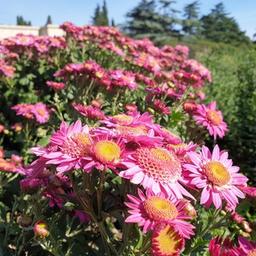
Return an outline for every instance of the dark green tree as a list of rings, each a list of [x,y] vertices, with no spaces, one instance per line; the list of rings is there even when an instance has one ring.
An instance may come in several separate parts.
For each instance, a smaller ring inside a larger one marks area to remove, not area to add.
[[[225,8],[223,3],[218,3],[211,11],[208,15],[206,15],[201,18],[202,30],[202,35],[207,39],[211,40],[215,42],[221,42],[233,44],[237,45],[243,43],[250,43],[250,39],[246,36],[244,31],[241,31],[238,24],[234,18],[228,16],[228,13],[226,13]]]
[[[175,27],[177,20],[174,15],[176,12],[172,7],[173,1],[167,0],[163,0],[158,2],[155,0],[141,0],[137,6],[130,11],[127,15],[128,21],[125,27],[125,31],[131,36],[136,38],[140,38],[147,37],[155,41],[162,41],[172,37],[176,37],[180,34]]]
[[[114,19],[111,19],[111,26],[114,27],[116,26]]]
[[[52,19],[50,15],[48,15],[46,23],[46,25],[48,25],[52,24]]]
[[[103,4],[102,9],[99,4],[96,6],[92,20],[93,25],[98,26],[108,26],[109,24],[108,14],[106,1],[104,1]]]
[[[184,34],[192,35],[196,35],[198,34],[200,29],[199,12],[199,1],[195,1],[191,3],[186,5],[184,8],[184,13],[183,15],[185,19],[183,20],[182,25],[183,28],[181,29],[186,33]]]
[[[17,16],[16,19],[16,24],[18,25],[27,26],[31,26],[32,25],[30,21],[26,21],[22,16]]]

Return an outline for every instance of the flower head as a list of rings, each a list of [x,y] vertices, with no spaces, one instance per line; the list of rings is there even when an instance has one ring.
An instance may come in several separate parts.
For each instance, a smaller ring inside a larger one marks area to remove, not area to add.
[[[241,255],[238,249],[229,238],[226,238],[224,239],[220,237],[215,237],[217,238],[212,239],[209,244],[209,250],[210,256],[241,256]]]
[[[256,254],[256,243],[248,240],[242,237],[239,237],[238,242],[239,240],[239,247],[241,251],[239,255],[244,256],[255,256]]]
[[[131,180],[132,183],[137,184],[141,184],[144,188],[149,189],[157,193],[161,191],[165,191],[166,193],[175,195],[179,199],[183,197],[182,194],[194,198],[181,186],[180,181],[182,180],[181,175],[182,171],[181,164],[179,160],[175,154],[162,147],[139,147],[134,153],[129,156],[128,157],[127,161],[123,164],[127,166],[127,170],[119,172],[120,176]]]
[[[224,136],[228,129],[227,128],[227,124],[223,121],[223,117],[221,111],[217,110],[216,107],[216,102],[213,102],[208,105],[206,105],[202,104],[197,106],[197,110],[193,115],[193,116],[196,121],[196,123],[205,127],[206,127],[210,134],[215,139],[216,139],[218,135],[220,138],[224,137]]]
[[[151,251],[153,256],[179,256],[184,249],[185,243],[185,242],[184,238],[175,231],[171,226],[167,225],[165,226],[163,225],[153,232],[152,239]]]
[[[182,201],[178,200],[174,197],[170,197],[164,193],[160,193],[156,194],[151,191],[147,190],[145,195],[141,190],[138,190],[139,197],[128,195],[129,202],[124,203],[129,207],[128,213],[131,215],[125,220],[128,222],[136,223],[143,228],[143,232],[148,232],[149,230],[153,230],[157,227],[162,224],[167,224],[173,227],[182,237],[188,238],[195,233],[193,233],[193,226],[189,223],[185,221],[190,218],[186,213],[184,209],[186,204]]]
[[[248,179],[243,175],[238,173],[239,167],[232,165],[232,160],[228,159],[228,153],[225,151],[220,151],[220,150],[217,144],[211,153],[209,149],[205,146],[202,147],[202,151],[199,153],[191,152],[187,153],[190,159],[190,163],[184,164],[184,168],[188,171],[184,173],[187,178],[190,185],[196,188],[202,189],[201,199],[200,202],[208,207],[213,203],[216,208],[222,208],[222,201],[225,201],[229,207],[234,209],[238,203],[238,198],[245,198],[244,194],[239,188],[239,186],[245,185]]]
[[[49,111],[46,105],[42,103],[36,103],[33,107],[32,111],[31,111],[34,115],[38,123],[45,123],[49,120],[50,116]]]

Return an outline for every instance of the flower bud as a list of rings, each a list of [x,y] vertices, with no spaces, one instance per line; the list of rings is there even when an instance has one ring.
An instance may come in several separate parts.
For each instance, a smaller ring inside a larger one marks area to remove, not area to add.
[[[23,227],[27,227],[31,225],[32,221],[32,218],[30,216],[24,215],[20,215],[19,217],[18,215],[17,222],[18,224]]]
[[[194,207],[188,200],[184,199],[181,201],[185,202],[185,206],[184,209],[188,216],[189,216],[193,219],[195,219],[197,217],[197,213]]]
[[[39,221],[35,223],[34,226],[33,230],[35,235],[36,236],[42,238],[44,238],[48,236],[49,234],[48,228],[46,223],[43,221]]]
[[[247,221],[243,221],[242,224],[242,228],[243,228],[245,232],[250,233],[252,232],[252,230],[248,222]]]

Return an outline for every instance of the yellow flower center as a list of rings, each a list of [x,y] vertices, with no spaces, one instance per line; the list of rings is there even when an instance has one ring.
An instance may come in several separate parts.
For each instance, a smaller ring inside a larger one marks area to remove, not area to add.
[[[177,217],[178,215],[178,211],[176,207],[173,203],[166,199],[157,196],[153,196],[148,199],[144,201],[144,208],[146,212],[150,218],[156,221],[167,220],[173,219]]]
[[[95,145],[94,149],[96,158],[102,162],[105,163],[115,162],[119,160],[120,158],[121,153],[121,149],[119,145],[112,141],[105,140],[101,141],[98,141]]]
[[[125,114],[120,114],[116,115],[112,117],[117,123],[126,125],[131,123],[133,121],[133,117],[129,116]]]
[[[172,227],[168,226],[164,227],[159,233],[153,240],[154,245],[157,247],[159,255],[168,256],[179,255],[180,251],[181,251],[183,246],[183,242],[182,238],[178,235],[178,233],[174,231]]]
[[[250,250],[247,255],[248,256],[256,256],[256,249],[252,249],[254,250]]]
[[[209,161],[204,167],[206,175],[209,181],[218,186],[223,186],[227,184],[230,180],[231,177],[230,174],[227,169],[223,164],[217,161]]]
[[[220,113],[214,110],[208,110],[207,113],[207,117],[210,122],[215,125],[219,125],[222,121],[222,117]]]
[[[42,117],[46,115],[46,113],[44,109],[38,109],[37,112],[41,117],[42,115]]]

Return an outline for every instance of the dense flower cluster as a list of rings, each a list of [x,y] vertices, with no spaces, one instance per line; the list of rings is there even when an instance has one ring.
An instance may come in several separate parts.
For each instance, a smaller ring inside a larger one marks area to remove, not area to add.
[[[14,209],[12,215],[18,214],[23,221],[17,222],[24,232],[34,231],[34,243],[37,239],[42,247],[55,255],[63,255],[57,251],[52,251],[56,246],[51,244],[56,230],[59,246],[72,251],[74,241],[81,241],[92,251],[91,255],[102,253],[109,255],[137,255],[151,252],[152,256],[174,256],[183,253],[199,255],[208,247],[210,256],[221,256],[256,255],[256,245],[252,240],[255,235],[252,219],[241,211],[240,206],[256,199],[256,188],[248,184],[248,179],[232,161],[227,151],[220,148],[218,139],[223,138],[229,129],[215,101],[209,103],[203,87],[212,81],[211,72],[200,63],[189,56],[189,48],[183,45],[158,47],[148,39],[135,40],[124,35],[116,28],[96,26],[77,26],[67,22],[61,26],[66,33],[66,37],[30,36],[20,35],[0,41],[0,91],[3,95],[0,117],[0,141],[8,151],[5,155],[0,149],[0,169],[6,175],[20,174],[19,180],[20,188],[26,198],[22,199],[18,210]],[[55,222],[59,218],[67,220],[67,230],[59,230]],[[214,146],[210,148],[209,138],[205,130],[214,138]],[[22,158],[12,153],[21,151]],[[35,120],[37,125],[30,125],[30,120]],[[64,239],[59,238],[61,233],[66,234]],[[33,155],[26,154],[29,148]],[[31,215],[26,222],[25,215]],[[22,208],[28,203],[27,209]]]

